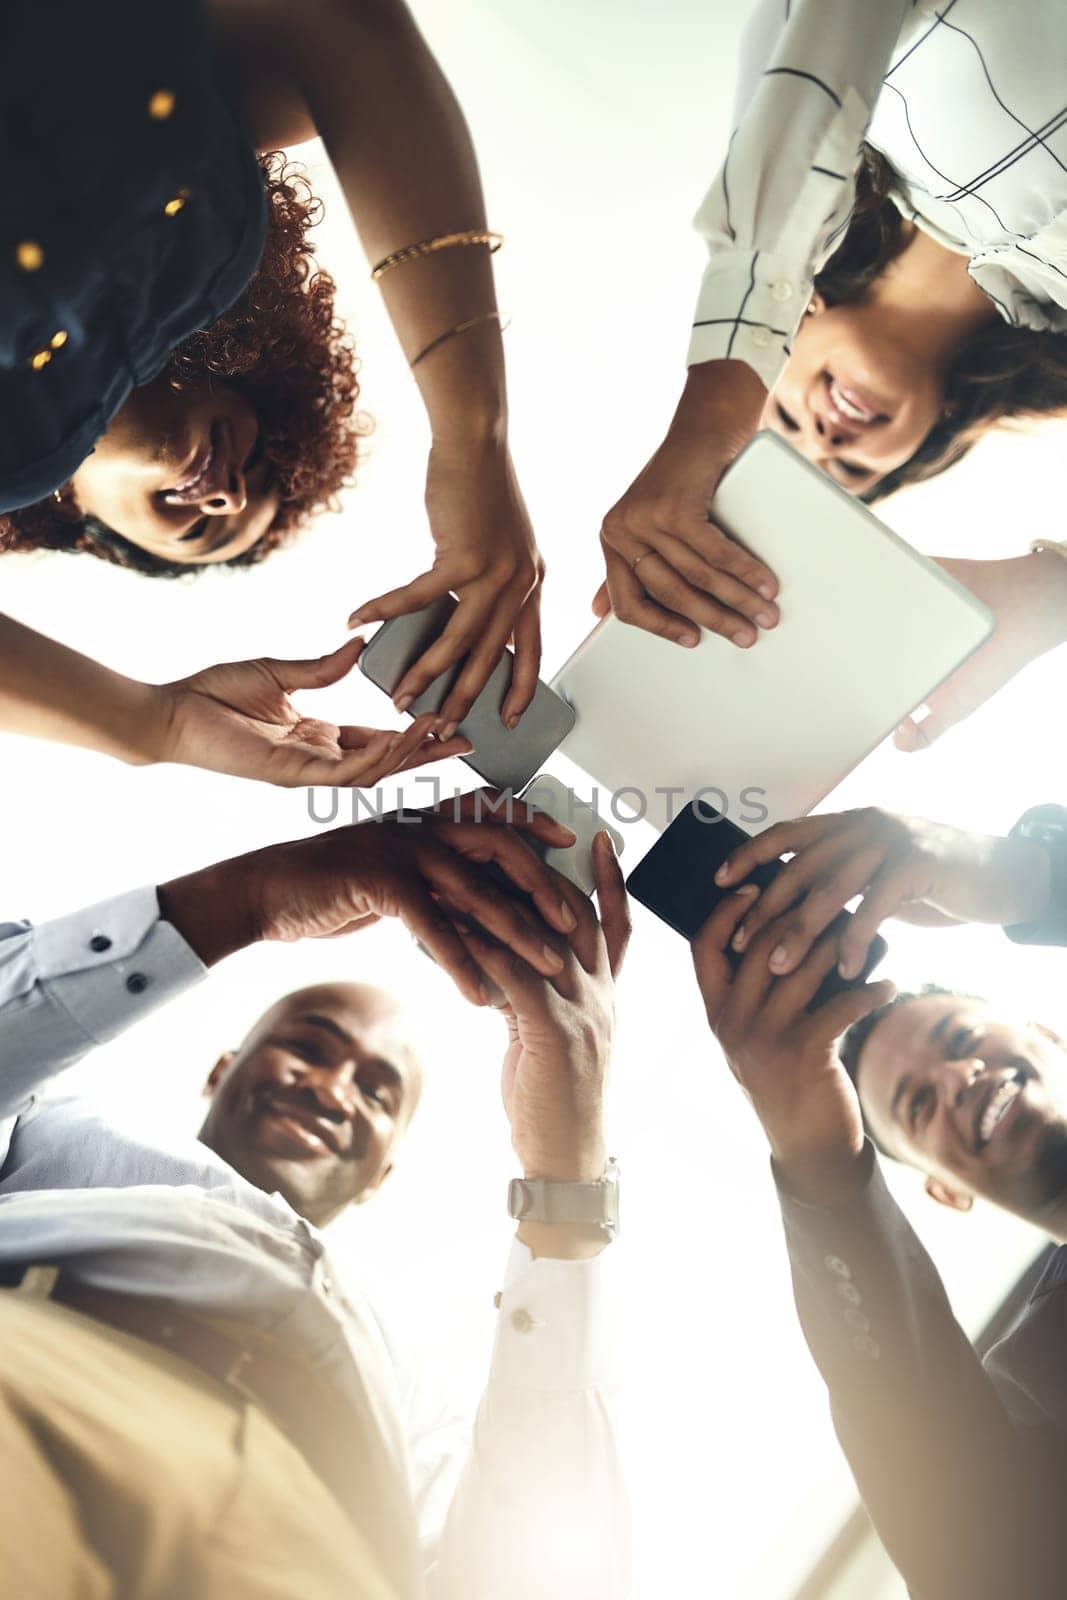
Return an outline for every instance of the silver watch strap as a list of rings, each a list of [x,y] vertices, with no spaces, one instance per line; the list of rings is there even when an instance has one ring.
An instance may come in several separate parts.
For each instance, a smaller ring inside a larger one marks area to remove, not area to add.
[[[612,1158],[602,1178],[594,1183],[586,1183],[520,1178],[511,1180],[508,1191],[508,1213],[513,1219],[555,1224],[583,1225],[597,1227],[611,1240],[619,1232],[619,1166]]]

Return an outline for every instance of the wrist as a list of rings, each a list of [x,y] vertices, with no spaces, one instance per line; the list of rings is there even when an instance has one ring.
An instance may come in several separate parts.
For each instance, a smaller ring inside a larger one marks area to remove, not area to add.
[[[157,892],[162,917],[172,925],[203,963],[209,967],[262,938],[255,916],[255,897],[250,891],[255,856],[234,858],[159,885]]]
[[[113,674],[113,695],[109,699],[106,716],[100,727],[102,742],[98,747],[130,765],[138,766],[155,764],[165,758],[161,753],[161,730],[165,717],[158,686]]]
[[[1023,558],[1031,582],[1029,586],[1030,603],[1025,613],[1038,643],[1037,653],[1042,653],[1063,643],[1067,638],[1067,551],[1062,548],[1032,548],[1030,554]]]
[[[717,360],[688,367],[685,385],[672,424],[671,432],[699,430],[713,434],[732,455],[737,453],[757,429],[767,394],[764,384],[747,363],[731,360]]]
[[[867,1180],[867,1164],[865,1156],[865,1141],[862,1136],[833,1148],[817,1151],[809,1148],[801,1150],[772,1144],[772,1161],[778,1182],[795,1198],[809,1205],[832,1208],[847,1204],[864,1186]]]
[[[597,1183],[603,1178],[608,1162],[606,1139],[599,1129],[579,1142],[573,1142],[564,1147],[525,1152],[516,1148],[525,1179],[572,1183]]]
[[[610,1241],[602,1229],[588,1225],[547,1223],[524,1221],[517,1227],[516,1238],[529,1248],[535,1258],[570,1260],[592,1259],[603,1251]]]

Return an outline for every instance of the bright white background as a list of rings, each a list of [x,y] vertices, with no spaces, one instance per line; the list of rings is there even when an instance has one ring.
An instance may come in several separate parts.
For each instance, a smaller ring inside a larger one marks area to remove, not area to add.
[[[550,572],[545,594],[545,673],[548,677],[590,627],[589,600],[599,580],[598,520],[650,452],[674,405],[702,255],[688,225],[729,133],[732,68],[747,0],[587,0],[510,4],[502,0],[425,0],[414,7],[466,107],[483,165],[491,222],[509,241],[497,259],[509,350],[515,456]],[[790,1594],[853,1499],[833,1438],[821,1385],[795,1326],[778,1217],[760,1133],[706,1031],[683,945],[641,911],[620,993],[613,1146],[625,1167],[626,1334],[632,1361],[630,1444],[642,1594],[777,1600]],[[104,1095],[137,1101],[163,1123],[196,1122],[198,1086],[213,1061],[279,992],[330,975],[380,981],[415,999],[430,1063],[427,1097],[397,1173],[373,1208],[336,1228],[337,1250],[465,1389],[478,1390],[508,1232],[502,1192],[512,1169],[495,1080],[502,1042],[498,1018],[470,1012],[399,931],[389,927],[331,945],[256,949],[231,961],[198,990],[79,1070]],[[377,419],[357,490],[297,548],[250,574],[212,573],[192,584],[154,583],[82,558],[7,558],[0,579],[3,609],[132,674],[159,680],[248,654],[312,654],[341,642],[350,608],[421,569],[429,550],[420,497],[426,437],[414,389],[392,342],[341,200],[313,145],[307,156],[329,204],[319,256],[337,276],[362,349],[365,406]],[[90,755],[9,738],[0,741],[8,820],[2,849],[3,915],[39,919],[275,839],[312,831],[305,798],[181,769],[131,770]],[[921,757],[879,750],[838,795],[1000,831],[1028,804],[1061,796],[1063,665],[1055,659],[1031,670],[979,716]],[[896,500],[884,515],[928,553],[981,556],[1018,552],[1039,532],[1056,537],[1056,434],[991,442],[948,478]],[[1062,956],[1016,950],[997,933],[934,935],[894,927],[886,972],[903,985],[930,978],[991,994],[1022,1013],[1061,1025]],[[893,1182],[938,1258],[963,1321],[978,1325],[1036,1242],[1023,1227],[983,1211],[965,1219],[935,1212],[910,1173]],[[318,701],[336,719],[385,724],[392,709],[359,675]]]

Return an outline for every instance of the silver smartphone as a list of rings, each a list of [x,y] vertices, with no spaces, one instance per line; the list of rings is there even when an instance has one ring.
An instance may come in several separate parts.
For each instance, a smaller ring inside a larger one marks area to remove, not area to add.
[[[514,655],[507,649],[465,719],[459,725],[458,732],[472,742],[475,750],[464,759],[478,774],[495,787],[517,791],[524,787],[573,728],[575,717],[571,706],[539,679],[532,702],[514,731],[507,729],[500,715],[511,681]],[[408,669],[445,629],[458,603],[449,595],[418,611],[389,621],[376,632],[360,656],[359,665],[365,676],[391,697]],[[440,710],[464,666],[463,661],[434,680],[407,710],[412,717]]]

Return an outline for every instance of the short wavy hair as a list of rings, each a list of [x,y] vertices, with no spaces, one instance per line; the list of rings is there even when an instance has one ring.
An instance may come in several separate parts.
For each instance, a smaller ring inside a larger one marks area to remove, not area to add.
[[[353,482],[362,437],[371,430],[369,419],[358,410],[358,365],[352,340],[335,314],[336,284],[315,262],[309,231],[321,219],[322,207],[301,169],[278,151],[259,157],[268,201],[269,224],[262,262],[237,302],[208,328],[192,334],[173,350],[161,376],[176,386],[204,380],[222,380],[244,395],[256,410],[280,505],[269,528],[251,549],[218,566],[252,566],[289,541],[319,512],[336,509],[338,493]],[[68,502],[50,498],[0,516],[0,553],[45,549],[89,554],[150,576],[187,577],[203,571],[203,565],[173,563],[146,552],[94,518],[72,515]]]
[[[883,477],[860,497],[870,505],[909,484],[931,479],[962,459],[985,432],[1008,419],[1039,418],[1067,411],[1067,334],[1014,327],[998,317],[969,339],[947,373],[944,414],[909,459]],[[904,247],[908,239],[903,219],[889,195],[898,180],[892,167],[881,154],[865,144],[858,175],[855,206],[844,240],[814,280],[814,288],[829,306],[858,302]]]
[[[872,1033],[882,1020],[899,1007],[918,999],[939,996],[973,1000],[978,998],[928,981],[918,991],[902,991],[849,1027],[837,1042],[838,1057],[857,1091],[859,1098],[864,1130],[881,1155],[897,1159],[878,1138],[868,1122],[863,1106],[859,1086],[859,1075],[862,1053]]]

